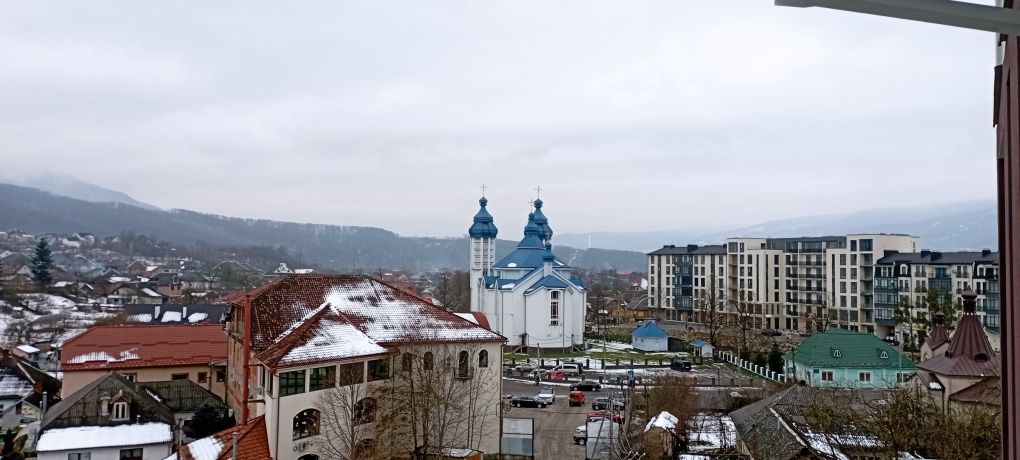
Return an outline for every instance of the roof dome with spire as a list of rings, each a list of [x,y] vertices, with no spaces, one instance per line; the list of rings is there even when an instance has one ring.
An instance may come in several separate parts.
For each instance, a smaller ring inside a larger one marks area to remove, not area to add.
[[[542,267],[547,257],[552,257],[553,265],[557,268],[568,268],[568,266],[555,258],[551,251],[551,247],[547,247],[541,236],[541,229],[536,220],[536,216],[533,212],[528,214],[528,222],[524,229],[524,236],[517,246],[515,250],[495,263],[494,268],[510,268],[514,269]]]
[[[995,352],[990,343],[979,318],[976,314],[976,295],[974,291],[968,288],[962,295],[963,299],[964,313],[959,321],[955,332],[949,341],[949,346],[944,355],[937,355],[919,364],[917,368],[937,374],[953,376],[984,376],[998,375],[1000,366],[1000,356]]]
[[[540,238],[545,241],[551,240],[553,233],[551,228],[548,224],[548,219],[542,211],[543,201],[539,198],[532,202],[535,208],[534,213],[534,220],[540,231]]]
[[[493,239],[497,237],[498,230],[494,224],[493,218],[486,208],[488,200],[483,196],[479,201],[480,208],[474,217],[472,226],[469,229],[469,236],[472,238],[491,238]]]

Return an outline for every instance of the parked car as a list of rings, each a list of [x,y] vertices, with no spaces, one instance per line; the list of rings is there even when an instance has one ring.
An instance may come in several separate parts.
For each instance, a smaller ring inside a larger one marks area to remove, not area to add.
[[[576,444],[583,445],[586,443],[587,436],[586,431],[586,425],[581,425],[576,428],[573,435],[573,439]]]
[[[554,404],[555,400],[555,392],[552,386],[542,386],[538,393],[535,397],[548,405]]]
[[[675,359],[671,361],[670,366],[671,369],[686,372],[692,371],[692,363],[688,360],[683,360]]]
[[[775,337],[782,336],[783,334],[782,332],[776,329],[764,329],[761,331],[761,335]]]
[[[610,409],[619,411],[625,409],[625,404],[623,401],[609,398],[607,397],[600,397],[595,399],[592,403],[592,410],[603,410]]]
[[[582,406],[585,401],[585,395],[583,391],[574,390],[569,393],[568,398],[568,406]]]
[[[583,366],[579,363],[565,362],[553,368],[553,371],[561,371],[567,375],[581,375],[583,372]]]
[[[598,382],[587,380],[583,380],[570,386],[570,391],[600,391],[602,386]]]
[[[519,372],[525,373],[530,372],[535,370],[537,366],[529,362],[524,362],[519,364],[514,368]]]
[[[549,371],[542,369],[535,369],[526,375],[528,379],[535,379],[537,375],[541,379],[545,379],[549,378]]]
[[[511,399],[511,405],[515,407],[521,407],[544,408],[548,405],[534,396],[516,396]]]
[[[600,411],[598,410],[587,413],[586,424],[600,419],[609,420],[620,424],[624,423],[624,414],[617,412],[605,411]]]

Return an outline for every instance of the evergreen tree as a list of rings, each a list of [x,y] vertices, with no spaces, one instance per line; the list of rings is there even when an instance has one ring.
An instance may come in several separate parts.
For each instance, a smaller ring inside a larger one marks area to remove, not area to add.
[[[42,286],[48,286],[52,281],[53,263],[51,251],[47,240],[44,238],[39,240],[35,248],[35,252],[32,261],[31,273],[34,280]]]
[[[768,355],[768,364],[769,370],[780,374],[784,372],[784,361],[782,352],[776,343],[773,343]]]

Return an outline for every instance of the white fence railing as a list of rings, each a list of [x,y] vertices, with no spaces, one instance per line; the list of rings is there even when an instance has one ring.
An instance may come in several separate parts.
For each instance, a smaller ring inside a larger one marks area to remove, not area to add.
[[[776,382],[785,383],[787,379],[786,375],[769,370],[767,366],[760,366],[748,361],[742,359],[738,356],[730,352],[724,351],[715,351],[715,357],[754,374]]]

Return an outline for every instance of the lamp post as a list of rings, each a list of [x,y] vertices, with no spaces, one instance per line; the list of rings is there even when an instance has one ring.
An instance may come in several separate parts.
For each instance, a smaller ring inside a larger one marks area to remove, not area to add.
[[[1017,89],[1020,69],[1020,44],[1017,37],[1020,33],[1020,5],[1013,0],[997,0],[998,7],[951,0],[774,0],[777,6],[818,7],[939,24],[998,33],[996,77],[993,110],[998,139],[996,164],[997,174],[998,220],[1001,279],[1008,280],[1001,285],[1003,345],[1002,358],[1003,458],[1020,458],[1020,435],[1014,432],[1020,420],[1020,378],[1016,365],[1009,362],[1020,352],[1020,316],[1011,309],[1020,306],[1020,277],[1016,274],[1020,265],[1020,240],[1016,236],[1020,231],[1020,155],[1020,127],[1016,106],[1020,106],[1020,93]]]

